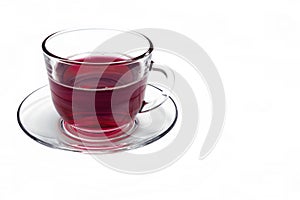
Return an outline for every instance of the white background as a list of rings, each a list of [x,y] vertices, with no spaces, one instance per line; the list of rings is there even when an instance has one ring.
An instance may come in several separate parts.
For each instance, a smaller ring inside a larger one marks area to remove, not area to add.
[[[300,2],[296,0],[262,0],[242,1],[238,0],[184,1],[158,0],[144,1],[88,0],[84,1],[58,0],[47,1],[35,0],[0,0],[1,33],[0,38],[1,71],[0,86],[0,119],[1,127],[0,152],[0,200],[21,199],[146,199],[194,199],[217,200],[295,200],[300,198],[300,138],[299,134],[300,104],[299,54],[300,50]],[[20,102],[28,93],[46,83],[47,79],[41,51],[41,41],[49,34],[61,29],[84,26],[118,28],[125,29],[148,28],[165,28],[179,32],[191,38],[204,48],[216,65],[224,83],[227,100],[227,115],[222,137],[215,149],[205,160],[197,160],[207,125],[200,126],[199,136],[186,154],[175,164],[159,172],[145,175],[130,175],[116,172],[98,163],[90,156],[50,149],[35,142],[25,135],[19,127],[16,118],[16,111]]]

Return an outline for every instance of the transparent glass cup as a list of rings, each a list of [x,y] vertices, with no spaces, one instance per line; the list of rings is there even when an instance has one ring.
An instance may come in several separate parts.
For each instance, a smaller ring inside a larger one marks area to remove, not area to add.
[[[137,115],[143,112],[147,112],[158,107],[166,101],[172,89],[174,82],[174,75],[171,69],[165,66],[154,63],[151,58],[154,48],[151,40],[144,35],[140,33],[132,31],[124,31],[108,29],[91,28],[89,29],[83,29],[59,31],[50,35],[43,41],[42,46],[50,85],[52,100],[55,108],[62,119],[61,126],[65,133],[82,137],[94,138],[121,138],[134,130],[137,124],[135,120]],[[145,95],[148,83],[157,88],[160,94],[153,95],[147,100]]]

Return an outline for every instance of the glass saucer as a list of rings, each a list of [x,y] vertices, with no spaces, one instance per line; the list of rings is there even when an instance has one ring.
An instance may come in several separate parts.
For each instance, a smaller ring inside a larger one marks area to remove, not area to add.
[[[148,112],[138,114],[135,121],[135,128],[125,137],[119,138],[112,138],[105,140],[87,140],[76,137],[71,137],[66,133],[62,124],[62,120],[55,109],[52,102],[49,86],[44,86],[30,93],[21,103],[18,109],[17,116],[19,125],[22,129],[29,137],[38,142],[49,147],[59,149],[85,153],[108,153],[139,148],[151,143],[159,139],[168,133],[174,126],[177,120],[178,114],[178,110],[172,95],[160,106]],[[148,83],[147,88],[146,96],[161,94],[160,89]]]

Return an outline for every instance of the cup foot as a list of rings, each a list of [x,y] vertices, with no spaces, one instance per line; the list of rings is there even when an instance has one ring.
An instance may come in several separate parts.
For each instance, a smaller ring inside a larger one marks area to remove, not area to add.
[[[64,134],[71,139],[72,139],[83,142],[92,143],[113,142],[119,141],[124,139],[128,137],[136,130],[138,122],[136,120],[130,123],[126,124],[121,127],[109,129],[87,129],[79,128],[73,125],[66,122],[62,119],[60,121],[60,127],[63,134]]]

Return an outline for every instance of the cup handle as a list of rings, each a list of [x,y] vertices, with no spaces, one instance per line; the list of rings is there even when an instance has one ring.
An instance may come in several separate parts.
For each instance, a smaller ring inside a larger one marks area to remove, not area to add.
[[[154,88],[160,90],[160,94],[155,97],[154,99],[150,99],[144,98],[143,104],[139,112],[144,113],[152,110],[158,107],[162,104],[168,99],[170,94],[173,89],[175,81],[175,75],[173,71],[168,67],[164,65],[157,64],[152,61],[151,60],[150,72],[147,83]]]

